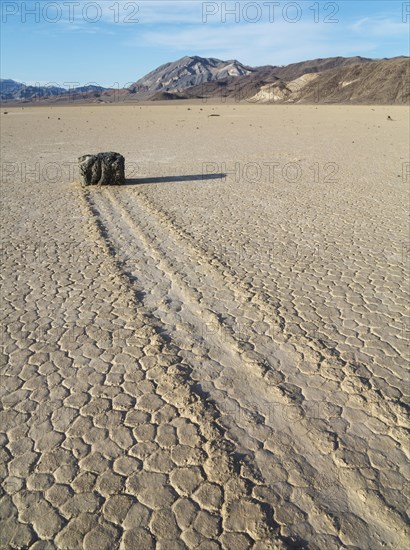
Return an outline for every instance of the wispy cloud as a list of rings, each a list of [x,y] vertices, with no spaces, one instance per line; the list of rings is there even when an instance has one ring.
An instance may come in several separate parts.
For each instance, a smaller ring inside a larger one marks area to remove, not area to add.
[[[105,0],[93,1],[83,0],[75,2],[65,2],[60,5],[59,16],[55,23],[62,23],[67,29],[82,30],[86,27],[100,27],[101,24],[125,27],[152,25],[200,24],[202,20],[202,2],[190,0],[167,1],[161,0],[117,0],[112,2]],[[39,9],[39,21],[47,21],[47,11]],[[56,17],[57,12],[50,9],[48,22],[53,22],[51,19]]]
[[[376,48],[375,42],[364,39],[348,42],[342,37],[337,37],[332,29],[328,26],[304,22],[293,25],[283,22],[273,25],[268,23],[255,25],[223,25],[223,31],[220,26],[185,27],[176,36],[174,32],[164,29],[157,31],[146,31],[129,41],[128,45],[142,44],[148,47],[156,47],[165,48],[172,54],[194,54],[211,55],[225,59],[238,58],[244,63],[260,65],[278,63],[282,64],[303,59],[329,56],[334,55],[356,55],[357,52],[368,53]],[[299,41],[300,35],[304,37],[303,43]]]
[[[390,38],[395,37],[408,36],[409,32],[409,28],[408,24],[400,20],[379,16],[361,18],[350,26],[351,30],[359,34],[371,37],[381,37]]]
[[[199,1],[179,1],[175,2],[169,1],[144,0],[137,2],[139,9],[137,17],[140,25],[167,25],[198,24],[202,23],[202,10],[203,2]]]

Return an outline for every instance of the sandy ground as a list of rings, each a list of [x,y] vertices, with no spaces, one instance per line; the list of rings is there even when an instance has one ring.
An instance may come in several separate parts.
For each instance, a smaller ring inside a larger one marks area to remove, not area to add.
[[[407,107],[242,105],[200,103],[159,105],[4,108],[1,113],[3,228],[3,364],[2,368],[0,544],[1,548],[132,549],[224,548],[399,549],[405,548],[409,483],[406,406],[409,390],[406,368],[409,357],[409,278],[408,185],[409,113]],[[122,153],[127,160],[128,185],[114,188],[81,188],[75,166],[78,155],[111,150]]]

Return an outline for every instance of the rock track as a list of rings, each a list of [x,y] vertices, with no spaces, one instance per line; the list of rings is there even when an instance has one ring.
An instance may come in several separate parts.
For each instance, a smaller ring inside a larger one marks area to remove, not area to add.
[[[252,466],[254,476],[281,494],[280,508],[296,504],[301,510],[305,520],[292,528],[285,526],[286,533],[309,539],[317,526],[310,524],[312,498],[319,514],[329,512],[339,515],[339,520],[347,513],[366,516],[362,503],[372,504],[366,522],[374,523],[371,510],[382,510],[389,515],[394,530],[404,526],[399,514],[391,510],[390,493],[393,487],[380,487],[379,480],[396,475],[373,465],[367,457],[361,455],[364,428],[355,424],[356,412],[348,401],[346,386],[335,385],[335,370],[339,369],[339,382],[344,382],[354,370],[337,362],[319,364],[325,373],[329,371],[334,375],[325,377],[306,362],[302,361],[292,346],[278,345],[281,340],[279,331],[266,330],[272,323],[264,308],[231,278],[222,275],[213,262],[172,224],[164,213],[159,211],[140,192],[128,193],[125,200],[122,190],[106,190],[87,194],[91,209],[99,221],[112,252],[129,281],[133,281],[137,292],[146,294],[144,301],[157,319],[158,327],[182,350],[183,358],[193,366],[192,378],[197,381],[197,392],[211,398],[222,413],[222,421],[228,436]],[[378,423],[368,426],[374,448],[394,454],[398,443],[380,431]],[[298,471],[298,483],[294,484],[291,477],[283,478],[283,472]],[[354,387],[354,394],[368,389],[360,379]],[[379,540],[387,540],[390,535],[379,525]]]

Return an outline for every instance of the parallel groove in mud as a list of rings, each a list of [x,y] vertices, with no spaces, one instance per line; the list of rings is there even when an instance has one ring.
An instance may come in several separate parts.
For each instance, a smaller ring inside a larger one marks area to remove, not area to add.
[[[208,455],[219,467],[228,468],[229,476],[243,475],[248,485],[242,496],[251,505],[262,505],[266,508],[265,515],[266,526],[260,525],[255,533],[259,530],[268,539],[259,538],[265,541],[266,547],[279,550],[287,548],[289,543],[292,547],[297,539],[290,535],[282,536],[280,526],[273,521],[274,511],[263,496],[254,498],[251,490],[257,486],[244,470],[241,458],[232,454],[233,448],[224,436],[224,428],[215,421],[217,414],[210,403],[199,399],[189,378],[189,370],[179,369],[177,365],[176,369],[169,367],[161,373],[161,380],[157,382],[155,376],[151,378],[158,393],[166,398],[167,402],[176,407],[181,415],[198,426],[204,438],[205,445],[204,449]],[[134,295],[134,290],[129,278],[121,271],[121,267],[116,260],[110,236],[96,207],[96,203],[86,191],[83,195],[85,209],[89,211],[95,224],[97,237],[106,249],[120,280],[125,281],[130,292]],[[226,500],[223,510],[225,520],[229,521],[230,515],[226,508],[232,504],[232,496]],[[155,327],[156,323],[152,315],[144,312],[142,316],[146,316],[146,326]],[[181,396],[176,402],[172,400],[172,392],[176,387],[180,388]],[[140,309],[138,302],[133,299],[136,310]],[[178,352],[171,343],[170,352]],[[280,532],[275,536],[274,529]]]
[[[158,227],[151,227],[146,225],[147,221],[145,217],[143,230],[139,223],[138,226],[135,220],[139,220],[141,216],[138,215],[138,212],[134,212],[137,203],[132,203],[130,211],[116,199],[113,201],[114,206],[116,205],[121,206],[121,217],[136,231],[138,235],[152,251],[153,244],[160,260],[166,266],[170,276],[176,278],[187,290],[187,285],[184,280],[181,278],[173,265],[173,261],[169,262],[165,259],[166,257],[163,246],[161,248],[162,239],[160,238],[161,234]],[[201,301],[201,306],[206,306],[206,301],[198,289],[194,292],[189,292],[189,288],[186,294],[190,295],[191,299],[197,302]],[[380,507],[384,507],[382,501],[376,499],[376,504]],[[112,200],[114,195],[111,192],[107,191],[107,195]],[[395,523],[400,520],[393,514],[392,519]],[[283,395],[281,394],[277,398],[286,403],[286,393],[285,396],[285,400],[282,400]],[[314,437],[318,437],[319,432],[316,428],[314,432]],[[175,252],[175,248],[171,248],[172,252]],[[208,274],[209,272],[213,275],[212,271],[208,269]],[[354,494],[349,497],[354,499]],[[139,194],[137,198],[141,198]],[[229,341],[232,345],[232,340]],[[133,217],[131,214],[133,211]],[[190,273],[192,275],[192,269]],[[324,435],[326,432],[322,432]]]
[[[222,260],[214,255],[210,257],[207,250],[192,242],[192,237],[142,191],[134,195],[139,203],[146,207],[150,214],[156,217],[166,230],[170,231],[188,247],[194,257],[208,260],[210,270],[218,273],[222,285],[226,285],[233,293],[237,292],[262,312],[267,313],[269,320],[274,323],[274,330],[268,334],[280,348],[285,349],[296,365],[305,374],[319,371],[321,376],[326,373],[326,382],[321,386],[331,394],[333,403],[345,407],[345,399],[338,400],[343,393],[349,397],[349,406],[355,411],[359,408],[371,418],[376,417],[376,430],[371,429],[381,448],[389,448],[393,454],[397,445],[406,456],[406,429],[410,428],[408,409],[404,395],[400,398],[387,396],[374,387],[366,369],[360,365],[347,362],[324,346],[318,348],[313,341],[289,332],[283,333],[286,328],[286,320],[279,315],[278,311],[272,304],[272,297],[268,296],[266,300],[256,289],[249,291]],[[379,432],[380,420],[384,422],[384,436]],[[399,514],[407,519],[407,514],[403,509]],[[353,435],[354,424],[350,426]],[[375,471],[379,477],[380,473],[375,467]],[[386,372],[391,372],[386,366]],[[392,505],[387,502],[387,508]],[[407,486],[405,481],[403,487]]]
[[[272,297],[262,295],[256,290],[249,291],[231,272],[229,276],[223,276],[223,284],[229,287],[232,292],[238,291],[245,299],[265,313],[269,315],[271,322],[276,325],[269,335],[281,346],[285,342],[292,345],[286,347],[287,351],[296,352],[296,358],[300,360],[306,355],[306,361],[315,363],[318,367],[327,362],[342,368],[346,366],[350,368],[351,372],[355,372],[355,367],[342,359],[336,349],[329,350],[326,346],[318,347],[313,340],[296,335],[286,330],[286,320],[279,313],[278,309],[272,305]],[[147,207],[152,215],[156,215],[161,222],[166,225],[168,230],[173,231],[176,236],[184,242],[197,257],[206,258],[213,266],[213,271],[225,272],[230,270],[229,266],[223,263],[221,259],[214,256],[210,257],[207,250],[200,248],[192,242],[192,237],[169,216],[162,208],[155,204],[143,193],[138,193],[138,200]],[[380,393],[373,390],[375,399],[380,398]],[[395,407],[391,412],[395,414],[400,413]],[[387,401],[397,402],[397,400],[386,397]],[[365,385],[361,387],[368,392],[369,389]],[[386,367],[386,371],[391,375],[391,371]],[[401,413],[405,416],[405,410]]]
[[[313,341],[290,333],[284,334],[283,330],[286,326],[286,322],[272,305],[270,296],[266,299],[255,290],[249,291],[232,274],[226,278],[221,276],[221,284],[226,286],[234,293],[239,290],[239,295],[244,297],[251,304],[268,316],[269,322],[274,324],[274,328],[269,331],[269,337],[274,340],[278,347],[284,349],[293,359],[294,364],[301,369],[301,361],[309,372],[326,372],[339,371],[336,375],[331,374],[327,377],[337,381],[338,388],[342,382],[348,387],[354,401],[354,408],[360,408],[368,414],[376,417],[387,418],[402,427],[410,428],[408,417],[409,407],[404,399],[382,395],[378,389],[371,384],[366,368],[359,364],[350,364],[324,346],[320,348],[316,347]],[[187,233],[180,227],[159,207],[153,204],[143,193],[138,193],[138,200],[154,215],[187,246],[197,258],[207,258],[207,251],[203,249],[198,250]],[[222,263],[219,258],[208,256],[209,264],[213,264],[213,271],[224,272],[230,268]],[[394,441],[402,445],[406,439],[400,431],[392,430],[389,434]],[[254,331],[252,327],[247,331]]]

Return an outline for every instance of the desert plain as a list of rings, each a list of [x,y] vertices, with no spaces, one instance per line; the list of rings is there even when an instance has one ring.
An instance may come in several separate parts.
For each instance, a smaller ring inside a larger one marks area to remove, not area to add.
[[[409,110],[406,106],[284,105],[184,101],[166,104],[5,107],[1,110],[3,275],[2,367],[0,547],[7,548],[112,550],[179,549],[405,549],[408,538],[409,473],[406,405],[409,397],[408,366],[410,347],[409,293]],[[125,186],[82,187],[78,180],[77,157],[110,150],[125,155],[127,182]]]

